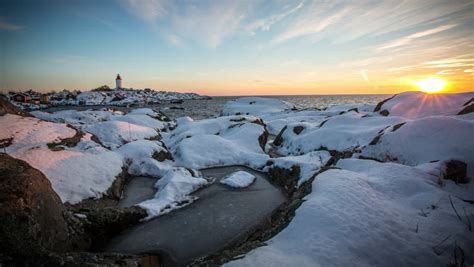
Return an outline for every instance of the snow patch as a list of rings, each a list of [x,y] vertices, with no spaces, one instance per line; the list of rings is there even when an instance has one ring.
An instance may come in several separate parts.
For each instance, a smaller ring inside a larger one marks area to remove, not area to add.
[[[252,184],[255,180],[256,178],[254,175],[244,171],[238,171],[231,174],[220,181],[220,183],[231,187],[238,188],[243,188],[247,187]]]

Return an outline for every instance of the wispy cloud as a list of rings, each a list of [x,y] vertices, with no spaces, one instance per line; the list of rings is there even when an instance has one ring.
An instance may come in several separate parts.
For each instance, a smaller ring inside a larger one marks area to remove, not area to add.
[[[171,43],[182,47],[187,42],[193,42],[197,41],[210,47],[216,47],[220,45],[225,38],[233,34],[239,27],[249,7],[249,2],[243,1],[218,1],[210,5],[190,2],[185,4],[172,1],[160,0],[127,0],[127,7],[133,14],[141,18],[150,24],[153,28],[159,32]]]
[[[363,69],[364,70],[360,70],[359,72],[365,81],[369,82],[368,73],[367,75],[367,70]]]
[[[140,18],[153,25],[156,25],[157,19],[164,15],[166,12],[164,6],[163,0],[127,0],[128,7],[130,11]]]
[[[331,9],[335,8],[332,5],[328,5],[327,7],[321,10],[315,9],[311,9],[311,12],[307,12],[297,19],[291,26],[281,33],[274,38],[271,42],[274,43],[281,43],[294,38],[299,37],[311,35],[318,33],[324,30],[330,26],[338,22],[344,15],[348,13],[349,9],[347,8],[333,12]]]
[[[24,29],[24,27],[22,26],[17,25],[6,22],[4,18],[0,17],[0,30],[13,31],[18,31]]]
[[[301,9],[303,6],[304,2],[300,2],[299,4],[292,8],[281,13],[271,15],[271,16],[257,20],[252,22],[246,26],[245,25],[246,30],[250,32],[251,34],[255,34],[256,29],[257,30],[268,31],[274,24],[279,22],[286,18],[287,17]]]
[[[450,29],[458,25],[456,24],[450,24],[446,25],[443,25],[438,27],[423,31],[412,34],[409,35],[389,42],[378,47],[377,50],[380,50],[391,49],[406,45],[413,41],[413,40],[424,37],[442,32]]]

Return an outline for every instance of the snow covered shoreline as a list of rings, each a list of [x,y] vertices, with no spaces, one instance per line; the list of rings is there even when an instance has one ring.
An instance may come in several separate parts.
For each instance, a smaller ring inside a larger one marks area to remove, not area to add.
[[[474,185],[474,140],[471,136],[474,131],[473,93],[445,95],[431,95],[406,91],[376,105],[340,105],[321,110],[295,110],[292,104],[275,99],[252,97],[230,101],[224,106],[221,117],[201,120],[184,117],[172,121],[152,109],[134,109],[127,113],[105,109],[80,111],[68,110],[49,113],[39,111],[31,112],[36,118],[8,114],[0,117],[0,140],[10,143],[3,149],[12,156],[24,160],[45,174],[63,202],[78,203],[85,199],[103,197],[118,175],[124,170],[132,176],[147,176],[159,178],[154,197],[137,205],[147,210],[150,219],[196,201],[193,192],[215,182],[199,172],[203,168],[242,165],[269,174],[287,186],[297,188],[309,183],[312,190],[287,227],[268,241],[267,246],[258,248],[228,265],[290,265],[307,266],[342,265],[379,265],[390,262],[394,265],[440,265],[452,263],[454,256],[464,251],[463,259],[466,264],[473,264],[474,240],[471,223],[474,219]],[[253,180],[252,176],[239,173],[226,183],[244,190]],[[74,142],[68,142],[75,136],[81,136]],[[278,136],[273,140],[268,140],[269,135]]]
[[[47,103],[32,103],[34,102],[25,103],[12,101],[12,103],[20,108],[28,110],[36,110],[50,107],[67,106],[96,106],[100,105],[105,106],[120,106],[124,107],[133,106],[141,106],[151,104],[158,104],[164,101],[174,102],[180,102],[184,100],[199,100],[210,99],[210,96],[201,95],[194,93],[185,93],[161,91],[157,91],[149,89],[131,89],[123,88],[121,89],[102,89],[82,92],[77,90],[71,91],[65,89],[63,91],[46,94],[49,99]],[[21,94],[29,96],[36,96],[42,94],[32,91],[29,91]],[[16,93],[9,93],[9,97],[13,97]]]

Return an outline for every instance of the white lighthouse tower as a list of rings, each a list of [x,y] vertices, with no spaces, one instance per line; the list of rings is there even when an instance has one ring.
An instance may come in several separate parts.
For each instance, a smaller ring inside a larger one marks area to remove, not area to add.
[[[121,89],[122,87],[122,79],[120,75],[118,74],[117,73],[116,82],[116,89]]]

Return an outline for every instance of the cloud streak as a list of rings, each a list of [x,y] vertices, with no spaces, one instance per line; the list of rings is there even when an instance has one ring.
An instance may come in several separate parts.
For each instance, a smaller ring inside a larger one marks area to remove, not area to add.
[[[5,20],[0,17],[0,30],[11,31],[18,31],[24,29],[24,27],[17,25],[6,22]]]
[[[450,24],[446,25],[443,25],[438,27],[423,31],[412,34],[409,35],[389,42],[377,48],[377,50],[380,50],[391,49],[406,45],[410,43],[416,39],[428,36],[442,32],[450,29],[458,25],[456,24]]]

